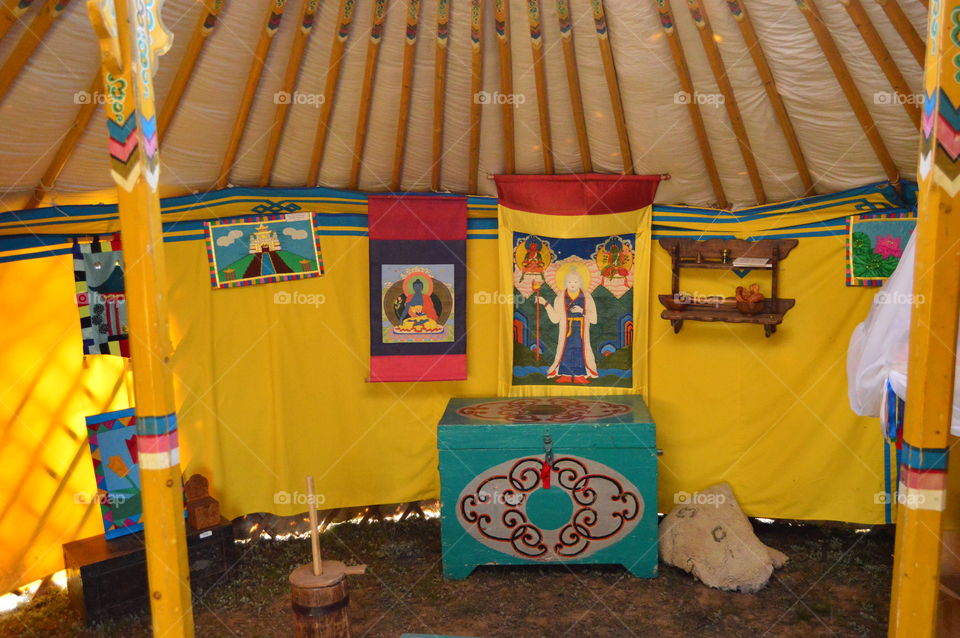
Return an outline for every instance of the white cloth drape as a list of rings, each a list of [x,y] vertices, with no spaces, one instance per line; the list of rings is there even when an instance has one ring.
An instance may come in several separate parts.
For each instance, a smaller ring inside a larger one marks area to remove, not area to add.
[[[885,382],[889,380],[892,390],[902,399],[906,399],[910,322],[912,307],[916,232],[909,239],[897,268],[876,295],[865,321],[857,326],[850,339],[847,362],[849,399],[852,410],[860,416],[880,416],[882,412]],[[951,433],[960,436],[960,371],[955,379]]]

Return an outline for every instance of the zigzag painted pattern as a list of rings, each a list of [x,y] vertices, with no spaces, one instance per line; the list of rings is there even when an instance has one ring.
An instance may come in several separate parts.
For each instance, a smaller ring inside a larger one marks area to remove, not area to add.
[[[138,147],[137,126],[138,116],[135,110],[130,113],[125,121],[120,124],[108,118],[108,131],[110,136],[109,147],[111,158],[111,172],[117,184],[125,190],[130,191],[139,175],[141,166],[136,157],[136,152]]]
[[[946,190],[950,196],[955,196],[960,189],[960,129],[960,108],[952,102],[949,95],[939,87],[934,95],[925,94],[921,126],[922,141],[918,172],[922,178],[926,178],[933,171],[933,181]],[[936,152],[934,148],[934,130],[936,139]]]

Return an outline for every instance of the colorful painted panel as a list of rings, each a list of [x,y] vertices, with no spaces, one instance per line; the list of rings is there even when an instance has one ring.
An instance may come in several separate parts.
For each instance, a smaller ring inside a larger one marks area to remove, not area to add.
[[[882,286],[899,264],[900,258],[910,236],[916,226],[917,216],[915,212],[876,213],[847,217],[846,266],[846,285],[851,286]]]
[[[610,387],[632,387],[633,315],[633,269],[636,234],[560,239],[513,232],[513,276],[514,294],[512,381],[513,385],[537,385],[570,384]]]
[[[313,212],[297,212],[286,214],[243,218],[205,223],[207,245],[212,287],[227,288],[323,276],[323,263],[319,239],[315,229]]]
[[[123,259],[119,234],[103,241],[97,237],[83,241],[75,239],[73,245],[76,302],[79,310],[84,354],[109,354],[129,357],[129,347]]]
[[[458,197],[410,196],[370,196],[368,212],[369,236],[370,308],[370,382],[408,382],[461,380],[466,378],[466,199]]]
[[[508,460],[478,474],[461,492],[456,509],[457,519],[468,534],[483,545],[513,557],[541,561],[561,561],[586,557],[627,537],[643,516],[644,502],[639,489],[620,473],[606,465],[580,456],[566,455],[545,464],[544,457],[527,457]]]
[[[422,343],[453,342],[455,330],[454,319],[454,264],[406,265],[385,264],[381,266],[383,300],[383,343]]]
[[[141,490],[134,409],[127,409],[86,417],[88,438],[98,490],[98,499],[104,524],[105,536],[110,539],[143,530]]]

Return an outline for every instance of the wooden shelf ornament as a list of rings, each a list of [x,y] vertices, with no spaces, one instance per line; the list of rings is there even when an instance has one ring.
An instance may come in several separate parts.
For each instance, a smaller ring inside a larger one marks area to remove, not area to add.
[[[679,333],[685,320],[695,321],[758,324],[764,326],[765,337],[770,337],[782,322],[785,314],[795,305],[795,299],[783,299],[778,296],[779,286],[779,262],[786,258],[799,242],[795,239],[763,240],[758,241],[713,239],[709,240],[697,240],[686,238],[667,238],[659,240],[660,245],[671,255],[672,277],[672,290],[670,295],[659,295],[659,299],[665,308],[660,317],[670,321],[675,333]],[[763,309],[755,314],[746,314],[737,309],[736,304],[719,297],[703,301],[685,298],[679,287],[680,271],[687,268],[726,270],[769,270],[771,274],[771,296],[764,301]],[[735,260],[743,258],[767,260],[764,266],[745,267],[734,265]]]

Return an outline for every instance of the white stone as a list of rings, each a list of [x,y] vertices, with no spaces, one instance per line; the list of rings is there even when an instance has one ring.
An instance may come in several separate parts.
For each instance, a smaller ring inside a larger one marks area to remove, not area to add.
[[[754,592],[764,588],[774,569],[782,566],[788,560],[785,554],[762,543],[755,535],[751,524],[740,508],[728,483],[721,483],[694,494],[679,493],[677,506],[666,515],[659,527],[659,547],[663,562],[689,572],[708,586],[729,591]]]

